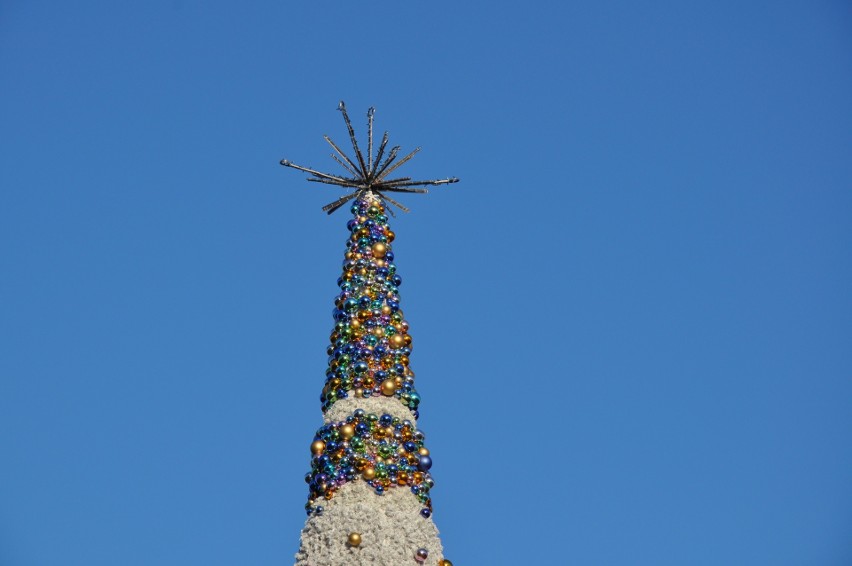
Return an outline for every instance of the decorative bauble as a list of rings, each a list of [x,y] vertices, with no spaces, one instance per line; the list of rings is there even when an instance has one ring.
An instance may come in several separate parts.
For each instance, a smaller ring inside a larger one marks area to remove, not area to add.
[[[429,456],[430,454],[429,450],[427,448],[423,447],[421,447],[418,452],[419,452],[419,455],[424,456]]]
[[[397,348],[402,348],[405,344],[404,337],[400,334],[394,334],[389,338],[392,347]]]
[[[386,396],[393,396],[397,388],[397,385],[393,379],[388,379],[383,382],[381,386],[382,393]]]
[[[374,468],[372,467],[367,467],[369,468],[365,468],[363,472],[363,476],[365,480],[371,480],[375,478],[376,476],[376,472]]]
[[[447,559],[442,559],[438,562],[438,566],[453,566],[453,565],[451,561]]]
[[[347,424],[340,427],[340,432],[342,437],[347,440],[353,437],[355,433],[355,429],[351,424]]]
[[[348,543],[350,546],[357,547],[361,545],[362,539],[360,533],[355,532],[351,532],[348,536]]]
[[[381,258],[385,257],[387,250],[387,246],[383,243],[379,242],[374,244],[371,249],[373,256],[377,258]]]
[[[416,552],[414,557],[416,561],[423,564],[428,557],[428,550],[425,548],[419,548]]]
[[[325,443],[320,440],[315,440],[311,445],[311,450],[312,454],[317,455],[321,454],[325,448]]]

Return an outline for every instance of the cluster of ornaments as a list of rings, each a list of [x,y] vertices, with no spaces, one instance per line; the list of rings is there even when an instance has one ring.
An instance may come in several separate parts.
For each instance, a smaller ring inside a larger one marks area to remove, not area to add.
[[[409,325],[400,309],[399,287],[402,279],[396,272],[391,244],[395,236],[389,226],[385,208],[378,198],[363,197],[357,199],[351,208],[352,218],[347,225],[349,233],[342,274],[337,283],[342,292],[336,297],[333,317],[335,322],[327,352],[329,357],[325,384],[320,397],[323,413],[340,399],[378,397],[395,398],[409,409],[414,419],[419,418],[420,397],[414,386],[414,374],[409,366],[412,347]],[[424,445],[424,436],[412,421],[387,414],[378,415],[359,408],[342,421],[327,423],[318,430],[311,445],[311,471],[304,477],[310,492],[305,508],[309,516],[324,514],[323,501],[332,499],[335,492],[348,482],[365,481],[378,496],[393,488],[408,488],[422,505],[420,516],[427,520],[432,514],[431,488],[435,485],[429,470],[433,464],[429,451]],[[360,532],[350,532],[345,543],[352,549],[365,544]],[[425,564],[430,556],[427,548],[413,549],[412,558],[416,563]],[[453,566],[447,558],[439,558],[437,566]]]
[[[346,224],[350,232],[341,277],[337,280],[341,291],[336,299],[333,314],[335,324],[327,351],[329,358],[325,384],[321,396],[322,408],[324,412],[337,401],[353,395],[357,398],[376,396],[395,397],[413,412],[414,418],[418,417],[419,395],[414,387],[414,374],[408,365],[413,343],[408,332],[409,326],[400,309],[399,287],[402,281],[393,262],[395,256],[390,246],[395,237],[389,226],[385,208],[377,199],[359,198],[350,209],[354,217]]]
[[[429,492],[435,483],[429,473],[432,463],[428,450],[424,445],[424,434],[416,429],[412,422],[385,414],[381,416],[358,409],[344,421],[326,424],[318,430],[311,445],[312,459],[312,470],[305,478],[311,490],[306,508],[307,514],[322,513],[323,509],[318,503],[323,499],[331,499],[335,491],[348,482],[363,479],[381,496],[387,489],[395,487],[408,487],[424,506],[420,514],[425,518],[431,517],[432,505]]]

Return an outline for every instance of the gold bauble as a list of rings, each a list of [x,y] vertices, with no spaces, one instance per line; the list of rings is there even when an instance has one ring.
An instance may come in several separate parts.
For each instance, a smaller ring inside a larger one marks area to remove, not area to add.
[[[312,454],[317,455],[321,454],[324,450],[325,446],[324,442],[320,440],[315,440],[311,445],[311,450]]]
[[[430,453],[428,449],[424,447],[421,447],[418,451],[418,453],[422,456],[428,456]]]
[[[390,315],[392,311],[390,307],[387,305],[383,305],[381,309],[383,315]]]
[[[348,536],[348,544],[351,546],[356,547],[360,545],[362,541],[362,537],[361,537],[360,533],[355,532],[351,532]]]
[[[438,566],[453,566],[453,565],[451,561],[447,559],[442,559],[438,562]]]
[[[405,342],[404,337],[400,334],[395,334],[390,337],[390,342],[393,348],[400,348],[404,346]]]
[[[363,472],[363,476],[365,480],[370,480],[374,479],[376,475],[376,470],[372,467],[366,467]]]
[[[348,440],[354,436],[355,432],[355,428],[350,424],[345,424],[340,429],[340,433],[343,438]]]
[[[354,394],[356,398],[363,398],[363,396],[364,390],[361,388],[357,388],[354,390]]]
[[[387,250],[387,246],[383,243],[379,242],[372,245],[372,252],[373,256],[377,258],[381,258],[385,257]]]
[[[394,396],[397,386],[393,379],[387,379],[382,383],[381,388],[383,395],[388,396]]]

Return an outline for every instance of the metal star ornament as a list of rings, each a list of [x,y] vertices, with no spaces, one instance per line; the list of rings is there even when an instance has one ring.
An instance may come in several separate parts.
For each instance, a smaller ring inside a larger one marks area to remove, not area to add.
[[[428,193],[427,189],[422,187],[449,184],[459,182],[457,177],[435,180],[416,181],[409,177],[389,178],[389,175],[412,158],[422,148],[418,147],[402,158],[396,161],[401,146],[393,146],[385,157],[389,134],[385,132],[374,159],[373,154],[373,125],[375,109],[371,107],[367,112],[368,124],[368,144],[366,161],[359,147],[344,102],[340,101],[338,108],[343,116],[356,158],[354,162],[327,135],[323,136],[335,153],[331,154],[332,158],[346,170],[350,176],[346,176],[323,173],[310,168],[297,165],[286,159],[281,160],[281,165],[309,173],[308,181],[355,189],[353,192],[323,207],[323,211],[331,214],[350,200],[369,195],[374,195],[388,204],[393,205],[405,212],[409,212],[408,208],[388,196],[384,192],[409,193]]]

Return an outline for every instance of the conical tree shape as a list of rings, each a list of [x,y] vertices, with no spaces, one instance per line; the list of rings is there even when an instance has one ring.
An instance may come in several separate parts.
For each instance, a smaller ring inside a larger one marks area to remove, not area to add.
[[[371,191],[364,191],[354,200],[343,268],[333,315],[335,323],[328,348],[329,364],[321,397],[324,422],[311,443],[311,471],[305,478],[309,486],[308,516],[295,562],[297,566],[394,566],[423,564],[452,566],[445,557],[432,514],[430,491],[434,484],[430,474],[431,458],[416,424],[420,399],[414,387],[414,375],[409,366],[412,343],[400,304],[399,287],[402,280],[396,272],[392,243],[394,239],[382,200]]]

